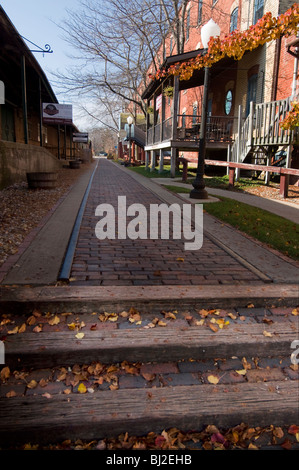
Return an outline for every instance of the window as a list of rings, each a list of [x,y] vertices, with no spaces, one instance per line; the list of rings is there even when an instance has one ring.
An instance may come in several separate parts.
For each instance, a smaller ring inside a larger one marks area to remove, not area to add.
[[[233,10],[233,11],[230,18],[230,32],[231,32],[237,29],[238,19],[238,7]]]
[[[186,26],[186,41],[188,41],[190,34],[190,8],[187,13]]]
[[[202,0],[198,0],[198,24],[200,24],[202,20]]]
[[[226,94],[225,101],[225,114],[228,115],[230,114],[232,107],[232,99],[233,95],[232,94],[232,90],[228,90]]]
[[[254,11],[253,24],[257,24],[255,23],[263,16],[264,4],[264,0],[255,0],[254,3]]]
[[[192,123],[193,125],[197,124],[197,111],[198,107],[197,103],[193,105],[193,112]]]

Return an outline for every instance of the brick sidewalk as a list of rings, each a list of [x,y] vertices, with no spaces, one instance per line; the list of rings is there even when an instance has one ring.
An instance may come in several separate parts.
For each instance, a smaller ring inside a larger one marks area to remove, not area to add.
[[[101,159],[98,166],[89,195],[79,234],[78,241],[73,261],[70,280],[71,285],[119,286],[124,285],[205,285],[262,283],[261,279],[254,273],[232,256],[205,236],[202,248],[196,251],[184,251],[184,239],[176,240],[150,240],[129,240],[98,240],[95,234],[95,227],[100,218],[95,216],[96,207],[103,203],[109,203],[114,207],[117,216],[117,196],[126,196],[127,207],[134,203],[142,203],[149,210],[150,204],[160,204],[165,201],[160,200],[158,196],[143,186],[120,168],[106,160]]]

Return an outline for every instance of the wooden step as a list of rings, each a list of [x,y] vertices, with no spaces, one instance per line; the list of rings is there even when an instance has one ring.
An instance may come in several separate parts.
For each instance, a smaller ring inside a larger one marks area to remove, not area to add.
[[[279,383],[275,382],[245,383],[232,386],[208,385],[159,388],[148,390],[143,389],[123,390],[106,391],[88,394],[57,395],[51,398],[41,396],[17,397],[0,401],[0,414],[1,418],[0,439],[2,446],[11,444],[15,446],[22,443],[54,443],[68,439],[98,439],[118,435],[125,432],[136,435],[144,435],[149,432],[157,432],[174,427],[187,431],[201,429],[208,424],[215,424],[219,427],[230,427],[244,422],[252,426],[287,425],[296,423],[298,416],[298,384],[294,381],[285,381]]]
[[[125,359],[130,362],[146,362],[171,360],[194,359],[205,359],[218,357],[247,356],[268,356],[291,355],[291,342],[298,337],[298,322],[286,321],[276,321],[268,325],[263,323],[231,324],[227,327],[214,332],[206,325],[183,327],[167,327],[123,329],[106,329],[98,330],[82,329],[83,337],[78,339],[75,331],[43,331],[38,333],[28,332],[7,336],[5,342],[5,362],[10,368],[24,366],[38,368],[55,366],[59,364],[64,366],[99,361],[104,363],[121,362]]]

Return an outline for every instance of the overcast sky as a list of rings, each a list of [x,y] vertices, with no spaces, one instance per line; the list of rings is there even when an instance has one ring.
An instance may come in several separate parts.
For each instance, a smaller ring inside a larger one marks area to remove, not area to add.
[[[79,126],[85,124],[76,108],[76,103],[70,101],[70,98],[59,93],[57,88],[54,83],[54,77],[51,72],[59,71],[64,72],[70,65],[74,65],[68,55],[72,53],[70,46],[62,39],[62,31],[55,23],[60,24],[67,15],[66,9],[79,9],[79,0],[0,0],[0,4],[21,36],[25,37],[42,48],[48,43],[54,52],[45,54],[39,53],[34,54],[45,73],[60,103],[69,103],[73,104],[73,119],[75,124]],[[30,49],[36,48],[27,42]]]

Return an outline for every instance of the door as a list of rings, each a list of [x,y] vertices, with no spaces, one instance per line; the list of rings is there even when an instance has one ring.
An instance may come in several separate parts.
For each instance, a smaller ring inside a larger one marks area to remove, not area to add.
[[[14,114],[14,109],[10,106],[6,104],[5,105],[1,105],[1,124],[2,136],[2,140],[15,142],[15,135]]]
[[[253,74],[248,80],[247,96],[246,109],[246,117],[248,116],[250,109],[250,103],[252,100],[255,104],[256,100],[257,90],[257,84],[258,76],[257,74]]]

